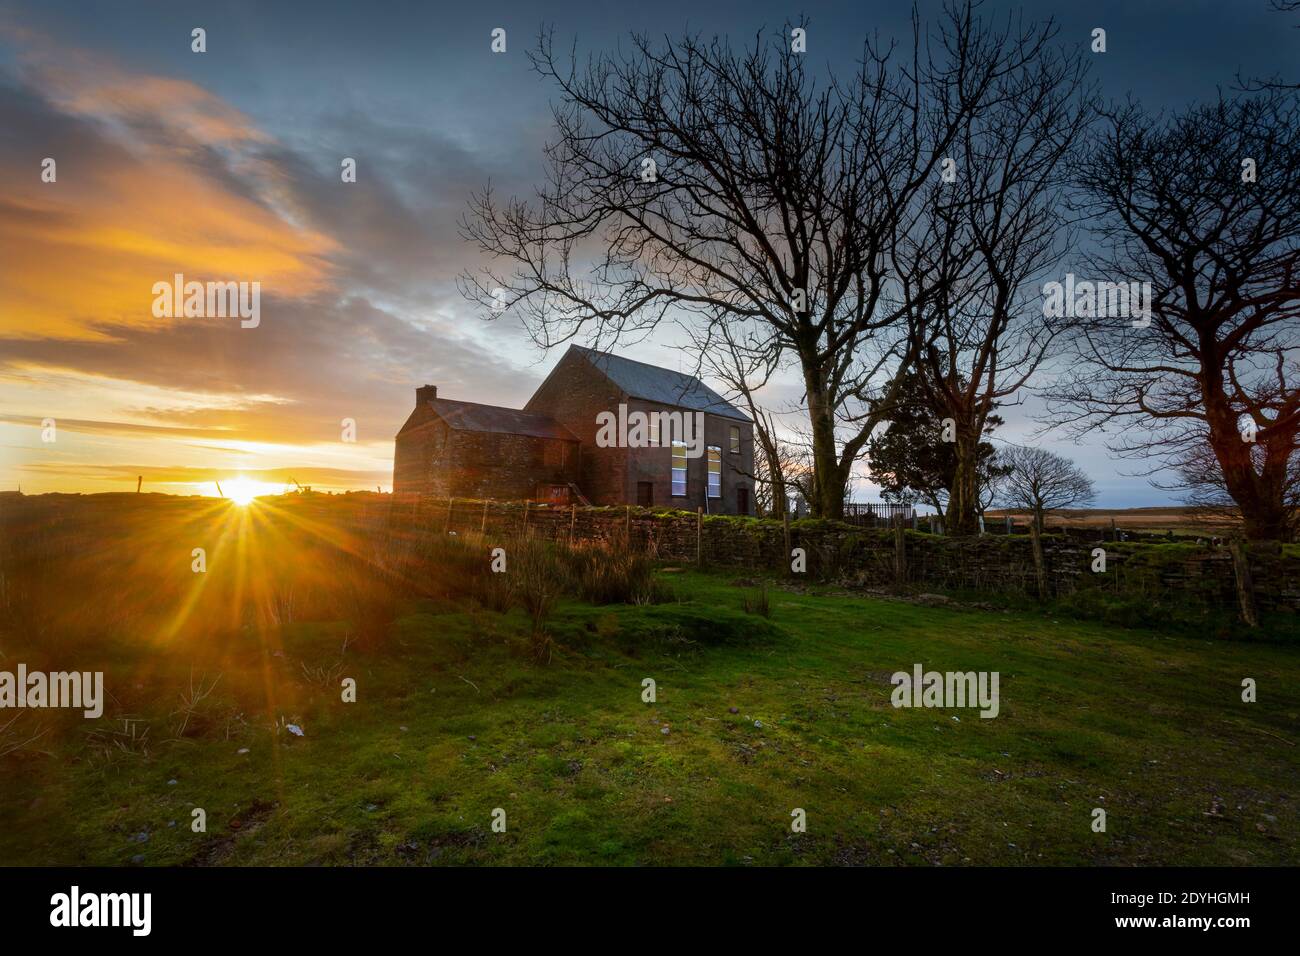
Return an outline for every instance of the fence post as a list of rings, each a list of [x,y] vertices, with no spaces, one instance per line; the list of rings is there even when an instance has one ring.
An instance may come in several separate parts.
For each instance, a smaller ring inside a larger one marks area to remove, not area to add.
[[[788,512],[783,514],[783,531],[785,554],[783,561],[788,567],[792,567],[791,558],[792,554],[791,541],[790,519]]]
[[[896,586],[900,591],[904,589],[906,582],[906,538],[902,516],[900,513],[895,520],[895,580]]]
[[[1260,626],[1254,598],[1254,591],[1248,556],[1244,540],[1235,534],[1229,542],[1230,551],[1232,556],[1237,595],[1242,620],[1249,627],[1254,628]]]
[[[697,555],[696,557],[697,565],[702,564],[702,528],[703,506],[697,506]]]
[[[572,547],[573,541],[574,543],[576,520],[576,504],[571,502],[571,516],[569,534],[569,542]]]
[[[627,504],[625,511],[625,540],[626,546],[630,551],[631,545],[631,505]]]
[[[528,521],[530,504],[530,500],[525,499],[524,504],[522,533],[525,537],[528,529]]]
[[[1005,526],[1007,535],[1013,534],[1014,528],[1014,522],[1012,516],[1008,514],[1005,517]]]
[[[448,502],[448,506],[444,529],[444,534],[449,533],[452,519],[452,514],[454,498],[449,495]]]
[[[491,500],[485,499],[484,502],[481,530],[482,535],[486,533],[486,526],[488,517],[489,501]]]
[[[1038,595],[1039,600],[1046,600],[1048,596],[1047,591],[1047,579],[1041,535],[1036,521],[1031,520],[1030,525],[1031,543],[1036,575]]]

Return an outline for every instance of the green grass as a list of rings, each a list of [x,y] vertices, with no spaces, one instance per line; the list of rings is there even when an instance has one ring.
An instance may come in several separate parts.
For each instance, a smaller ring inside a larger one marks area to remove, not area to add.
[[[853,597],[826,590],[770,590],[771,618],[743,612],[756,589],[727,575],[664,573],[678,601],[654,606],[560,604],[547,626],[557,645],[550,665],[532,663],[524,617],[429,601],[406,605],[386,641],[341,652],[342,624],[289,624],[265,645],[250,632],[193,660],[115,645],[108,668],[121,713],[138,713],[151,732],[144,747],[88,736],[82,726],[51,736],[50,752],[0,762],[0,864],[197,865],[368,864],[1296,864],[1298,857],[1300,650],[1293,645],[1227,643],[1050,618],[1034,612],[968,610]],[[888,675],[918,663],[935,670],[995,670],[1001,673],[1001,716],[980,720],[976,711],[893,709]],[[188,686],[189,667],[221,680],[184,737],[171,740],[177,686]],[[357,680],[357,703],[340,701],[340,678]],[[1243,677],[1258,681],[1259,702],[1240,701]],[[1107,833],[1090,830],[1095,806],[1108,810]],[[793,808],[807,811],[807,833],[790,832]],[[189,829],[195,806],[206,809],[207,833]],[[657,703],[642,702],[642,679],[657,682]],[[493,808],[506,810],[507,832],[491,831]],[[302,725],[302,738],[272,728],[281,720]]]

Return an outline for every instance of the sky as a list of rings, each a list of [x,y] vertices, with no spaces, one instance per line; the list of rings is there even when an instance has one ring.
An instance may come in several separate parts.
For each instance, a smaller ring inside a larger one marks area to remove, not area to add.
[[[325,490],[391,488],[393,437],[413,406],[416,385],[436,384],[442,397],[520,407],[560,356],[539,350],[509,315],[489,321],[456,290],[456,275],[483,265],[457,228],[470,194],[489,183],[502,195],[528,195],[540,181],[555,92],[532,73],[525,55],[543,24],[582,52],[612,50],[630,32],[724,34],[739,42],[805,15],[809,55],[829,71],[851,64],[867,33],[904,37],[911,5],[897,2],[604,4],[564,2],[453,5],[418,2],[0,2],[0,490],[93,492],[143,490],[214,495],[219,480],[274,493],[293,481]],[[1136,97],[1151,109],[1176,108],[1231,86],[1236,75],[1293,74],[1300,45],[1299,17],[1270,11],[1268,0],[1161,0],[1081,3],[1038,0],[1022,5],[1029,17],[1058,21],[1061,41],[1088,45],[1093,27],[1106,28],[1108,52],[1095,56],[1091,72],[1106,98]],[[1006,410],[1002,438],[1045,446],[1074,458],[1094,478],[1101,507],[1133,507],[1178,501],[1106,453],[1101,439],[1038,433],[1033,396]],[[179,274],[196,281],[243,279],[262,283],[260,323],[246,329],[239,319],[155,316],[153,285]],[[694,368],[668,329],[619,352],[671,368]],[[796,421],[801,388],[787,375],[760,398]],[[357,182],[341,182],[342,158],[356,159]],[[207,52],[191,51],[193,28],[206,30]],[[506,53],[489,48],[495,28],[506,30]],[[1019,10],[1022,4],[989,1],[990,13]],[[56,181],[42,181],[44,159],[55,159]],[[854,497],[874,500],[874,488],[858,481]]]

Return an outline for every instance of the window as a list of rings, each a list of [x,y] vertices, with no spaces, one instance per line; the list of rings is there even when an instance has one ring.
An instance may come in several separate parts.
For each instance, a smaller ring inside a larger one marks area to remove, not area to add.
[[[684,442],[672,441],[671,495],[675,496],[685,496],[687,492],[687,467],[686,446]]]
[[[722,494],[721,483],[721,448],[717,446],[708,446],[707,450],[708,456],[708,475],[707,492],[709,498],[721,498]]]
[[[739,426],[730,426],[730,453],[738,456],[741,452],[741,434]]]

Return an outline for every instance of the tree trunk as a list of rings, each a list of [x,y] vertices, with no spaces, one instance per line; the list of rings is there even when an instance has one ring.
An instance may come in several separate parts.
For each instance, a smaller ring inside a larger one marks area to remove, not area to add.
[[[1292,531],[1286,500],[1286,474],[1294,434],[1279,433],[1272,436],[1265,446],[1263,473],[1257,471],[1252,452],[1256,444],[1245,440],[1237,428],[1237,422],[1226,402],[1211,400],[1208,414],[1210,443],[1222,473],[1224,486],[1242,515],[1244,536],[1249,540],[1289,541]]]
[[[774,518],[782,518],[786,516],[788,508],[788,498],[786,484],[780,468],[779,456],[774,449],[765,448],[764,453],[768,461],[768,471],[771,497],[770,516]]]
[[[958,420],[955,448],[957,463],[953,483],[949,496],[947,523],[953,536],[974,535],[978,529],[978,472],[977,461],[980,429],[974,425]]]
[[[767,516],[779,519],[784,517],[788,511],[788,499],[787,484],[781,466],[778,441],[769,431],[766,420],[750,399],[749,409],[754,421],[754,433],[757,444],[756,455],[761,449],[762,459],[766,464],[766,477],[770,499]],[[756,466],[754,475],[757,492],[760,477]]]
[[[843,518],[844,488],[836,447],[834,416],[826,397],[825,388],[820,379],[820,372],[805,368],[805,379],[812,436],[813,485],[816,501],[809,503],[818,517],[836,519]]]

